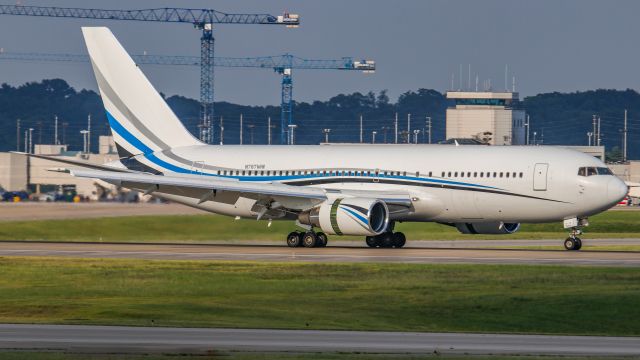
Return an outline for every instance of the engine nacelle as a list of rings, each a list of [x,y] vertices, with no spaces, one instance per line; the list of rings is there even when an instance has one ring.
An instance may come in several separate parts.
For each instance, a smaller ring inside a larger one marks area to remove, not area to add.
[[[325,202],[318,207],[306,212],[300,214],[298,218],[301,224],[312,225],[321,228],[323,232],[328,234],[345,235],[356,235],[373,236],[381,234],[387,229],[389,222],[389,212],[385,202],[377,199],[361,198],[340,198],[332,201]]]
[[[520,224],[518,223],[490,222],[483,222],[481,223],[456,223],[455,226],[461,233],[466,234],[510,234],[514,233],[519,230]]]

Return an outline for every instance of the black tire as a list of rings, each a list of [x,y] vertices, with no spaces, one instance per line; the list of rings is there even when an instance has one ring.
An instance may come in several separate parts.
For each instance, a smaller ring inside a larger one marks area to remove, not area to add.
[[[302,237],[300,233],[295,231],[290,233],[289,233],[286,240],[288,246],[294,248],[292,247],[297,247],[301,246],[302,241]]]
[[[564,246],[566,250],[575,250],[576,244],[576,240],[575,242],[574,238],[568,237],[564,242]]]
[[[393,243],[393,247],[398,248],[402,248],[406,243],[406,236],[401,232],[395,232],[397,233],[393,233],[392,239]]]
[[[580,250],[582,246],[582,242],[580,238],[575,238],[575,246],[574,250]]]
[[[316,235],[318,239],[318,247],[326,247],[328,242],[328,238],[326,234],[322,232],[318,232]]]
[[[377,248],[375,247],[379,246],[378,238],[374,236],[367,236],[365,240],[367,245],[372,248]]]
[[[389,232],[385,232],[385,233],[378,235],[379,240],[380,244],[380,247],[385,248],[392,248],[394,244],[393,237],[393,233]]]
[[[318,238],[314,232],[309,231],[304,234],[302,238],[302,243],[304,247],[311,248],[316,247],[318,243]]]

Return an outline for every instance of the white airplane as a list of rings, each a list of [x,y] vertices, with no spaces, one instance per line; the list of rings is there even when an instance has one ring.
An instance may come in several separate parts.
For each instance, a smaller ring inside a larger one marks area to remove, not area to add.
[[[625,183],[613,175],[603,162],[591,156],[564,148],[528,146],[378,145],[283,146],[211,146],[198,141],[182,124],[107,27],[91,27],[82,29],[110,126],[121,160],[90,169],[68,169],[73,176],[98,179],[211,212],[236,217],[269,220],[294,220],[303,231],[293,231],[285,238],[288,246],[320,247],[327,245],[327,235],[363,235],[369,247],[402,247],[406,241],[404,234],[394,231],[394,224],[400,222],[436,222],[453,226],[464,234],[510,234],[517,231],[521,223],[562,222],[571,233],[564,243],[565,249],[578,250],[582,244],[579,235],[589,216],[599,213],[618,203],[628,192]]]

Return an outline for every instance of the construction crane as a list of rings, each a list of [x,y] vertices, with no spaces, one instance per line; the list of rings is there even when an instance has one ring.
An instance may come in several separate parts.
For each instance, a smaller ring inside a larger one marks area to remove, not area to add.
[[[366,73],[375,73],[376,65],[374,60],[363,60],[357,61],[350,57],[345,57],[335,60],[314,60],[301,58],[290,54],[285,54],[278,56],[252,57],[241,58],[237,57],[214,57],[213,65],[217,67],[248,68],[259,68],[272,69],[282,76],[281,87],[281,144],[287,144],[286,130],[293,124],[293,101],[292,92],[293,86],[292,69],[322,69],[345,70],[357,70]],[[0,49],[0,60],[63,62],[89,62],[88,55],[70,54],[24,53],[5,52]],[[200,58],[193,56],[150,55],[144,54],[131,56],[139,64],[195,66],[200,66]]]
[[[299,26],[300,20],[298,14],[291,14],[286,12],[280,16],[275,16],[268,14],[229,14],[210,9],[165,8],[130,10],[121,10],[78,8],[50,7],[14,5],[0,5],[0,15],[8,15],[92,19],[153,22],[184,23],[192,24],[197,30],[202,30],[200,54],[200,99],[201,107],[200,116],[204,126],[209,126],[211,135],[213,130],[212,124],[214,95],[214,74],[213,69],[214,47],[213,24],[249,24],[272,25],[283,25],[290,28]]]

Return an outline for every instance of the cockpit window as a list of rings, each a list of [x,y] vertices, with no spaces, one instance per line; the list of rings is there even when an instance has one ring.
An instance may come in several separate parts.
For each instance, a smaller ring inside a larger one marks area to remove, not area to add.
[[[613,175],[613,174],[609,168],[605,167],[599,167],[595,169],[597,169],[598,175]]]
[[[578,175],[581,176],[606,175],[613,175],[610,169],[606,167],[580,167],[578,171]]]

